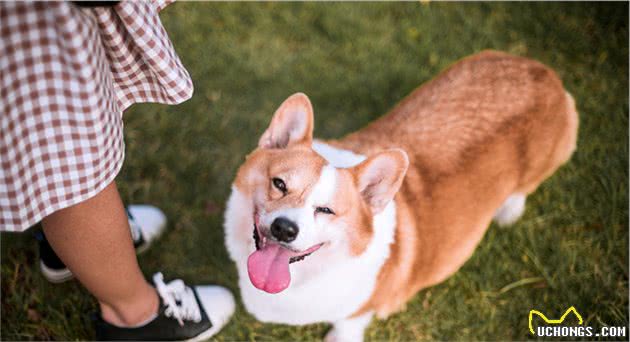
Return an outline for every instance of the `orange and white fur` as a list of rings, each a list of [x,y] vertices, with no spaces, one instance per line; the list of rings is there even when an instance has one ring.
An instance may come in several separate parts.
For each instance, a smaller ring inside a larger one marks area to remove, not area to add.
[[[578,120],[574,102],[553,70],[535,61],[498,52],[486,51],[461,60],[408,96],[389,113],[362,129],[338,140],[324,141],[313,140],[313,110],[307,97],[301,93],[290,96],[277,110],[255,149],[240,168],[234,181],[225,216],[226,244],[231,257],[237,265],[241,294],[246,309],[261,321],[300,325],[319,322],[332,322],[333,328],[327,335],[328,340],[361,340],[365,329],[374,315],[383,318],[398,310],[421,289],[441,282],[458,270],[471,255],[493,219],[501,225],[514,223],[525,210],[525,198],[570,157],[575,148]]]

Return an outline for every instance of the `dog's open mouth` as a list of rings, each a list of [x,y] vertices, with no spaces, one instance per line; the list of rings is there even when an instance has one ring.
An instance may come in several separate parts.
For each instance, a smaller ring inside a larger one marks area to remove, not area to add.
[[[250,280],[255,287],[269,293],[277,293],[282,291],[289,286],[291,279],[289,264],[302,260],[320,248],[324,244],[322,243],[313,246],[302,252],[297,252],[286,247],[261,235],[255,223],[254,225],[253,238],[256,246],[256,250],[249,257],[247,262],[248,266],[248,272]]]
[[[296,262],[301,261],[305,258],[310,255],[317,249],[322,245],[320,244],[308,249],[307,251],[292,257],[290,257],[289,262],[289,264]],[[265,238],[261,238],[257,228],[254,225],[253,233],[253,237],[255,244],[255,246],[257,250],[261,250],[262,246],[268,242],[261,239],[267,239]],[[316,247],[318,248],[313,248]],[[298,253],[300,252],[295,252]]]

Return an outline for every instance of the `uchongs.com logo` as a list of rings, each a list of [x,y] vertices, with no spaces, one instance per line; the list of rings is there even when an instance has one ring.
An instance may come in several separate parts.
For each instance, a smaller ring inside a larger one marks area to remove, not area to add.
[[[593,327],[583,325],[583,319],[575,307],[570,306],[559,319],[551,319],[541,312],[534,309],[530,310],[528,320],[529,329],[532,334],[539,337],[626,337],[626,327],[616,326],[607,326],[596,329]],[[571,313],[577,318],[577,325],[571,326],[565,325],[561,325]],[[533,328],[533,320],[535,315],[540,317],[545,323]]]

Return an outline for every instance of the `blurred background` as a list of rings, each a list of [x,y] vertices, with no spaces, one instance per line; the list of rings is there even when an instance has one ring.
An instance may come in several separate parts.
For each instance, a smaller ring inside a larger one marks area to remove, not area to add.
[[[238,295],[237,274],[223,244],[222,213],[236,169],[254,147],[278,105],[293,92],[306,92],[314,106],[316,122],[315,135],[321,138],[338,137],[359,128],[384,113],[416,87],[462,57],[490,48],[536,59],[554,68],[576,100],[581,120],[577,151],[571,161],[529,197],[525,216],[515,225],[504,230],[493,225],[472,257],[458,273],[440,285],[420,292],[404,311],[369,326],[367,340],[529,340],[527,315],[534,308],[556,319],[570,306],[575,306],[588,325],[599,327],[606,325],[628,326],[628,3],[175,3],[161,12],[161,19],[195,84],[194,98],[178,106],[142,104],[133,106],[125,114],[126,161],[116,182],[126,203],[151,203],[165,210],[170,220],[168,231],[147,253],[140,256],[140,263],[147,277],[156,271],[194,283],[217,283],[228,287]],[[30,233],[1,234],[1,340],[93,339],[89,313],[97,310],[96,303],[76,281],[52,286],[39,274],[36,244]],[[239,305],[238,312],[216,340],[321,340],[328,328],[325,324],[296,327],[259,323]]]

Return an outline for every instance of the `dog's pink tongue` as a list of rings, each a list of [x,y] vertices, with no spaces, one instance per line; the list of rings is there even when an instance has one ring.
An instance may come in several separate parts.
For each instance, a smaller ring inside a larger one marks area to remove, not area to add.
[[[259,289],[271,293],[276,293],[280,292],[288,287],[291,279],[289,269],[289,262],[292,254],[288,249],[284,248],[277,244],[271,243],[267,243],[265,247],[252,253],[248,259],[248,273],[251,281],[254,286]]]

